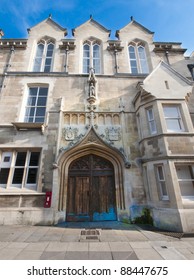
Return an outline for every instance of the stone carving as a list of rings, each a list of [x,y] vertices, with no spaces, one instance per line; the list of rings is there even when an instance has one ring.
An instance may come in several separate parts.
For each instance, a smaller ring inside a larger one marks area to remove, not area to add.
[[[68,128],[64,128],[63,131],[63,135],[65,139],[65,140],[70,141],[75,140],[77,137],[78,129],[76,128],[66,127]]]
[[[87,99],[90,104],[93,104],[95,102],[96,98],[96,86],[97,80],[95,76],[94,70],[95,69],[91,68],[89,74],[88,82],[89,86],[88,98]]]
[[[121,132],[120,128],[112,127],[110,128],[106,128],[105,133],[106,131],[106,139],[110,141],[120,141],[121,139]]]

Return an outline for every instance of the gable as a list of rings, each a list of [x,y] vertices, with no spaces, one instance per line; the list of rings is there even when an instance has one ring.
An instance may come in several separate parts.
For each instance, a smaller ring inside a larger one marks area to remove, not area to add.
[[[175,99],[184,99],[187,95],[191,93],[192,89],[192,83],[187,79],[177,72],[172,68],[170,66],[163,62],[161,62],[153,71],[143,82],[141,86],[142,89],[148,93],[156,97],[156,98]]]
[[[110,35],[110,30],[107,29],[96,21],[91,17],[90,19],[81,25],[72,30],[73,37],[80,33],[85,33],[85,35],[92,36],[97,33],[98,34],[102,33],[109,37]]]
[[[39,34],[43,34],[42,33],[51,31],[51,30],[55,32],[55,31],[58,32],[62,32],[64,35],[65,37],[67,34],[67,29],[62,27],[57,23],[49,17],[50,18],[48,18],[44,20],[32,27],[28,29],[28,32],[31,36],[31,32],[32,33],[37,31]],[[49,35],[48,33],[47,35]]]
[[[115,35],[119,40],[123,33],[125,34],[126,33],[134,33],[134,36],[135,34],[134,39],[136,37],[139,37],[135,35],[136,34],[141,35],[141,34],[144,35],[153,37],[154,32],[153,32],[146,28],[145,27],[134,20],[133,20],[125,26],[119,30],[117,30]]]

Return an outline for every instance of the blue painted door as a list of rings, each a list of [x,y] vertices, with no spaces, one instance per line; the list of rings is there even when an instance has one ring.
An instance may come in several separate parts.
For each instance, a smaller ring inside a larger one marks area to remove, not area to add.
[[[103,158],[95,155],[88,155],[78,159],[72,163],[69,169],[69,179],[67,201],[67,221],[105,221],[116,220],[116,203],[115,194],[114,171],[114,167],[110,162]]]

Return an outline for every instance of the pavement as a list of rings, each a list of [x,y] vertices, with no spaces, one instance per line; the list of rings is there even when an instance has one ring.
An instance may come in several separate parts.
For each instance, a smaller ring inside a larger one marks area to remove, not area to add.
[[[89,222],[85,223],[65,223],[54,226],[39,226],[17,225],[0,225],[0,260],[194,260],[194,234],[189,236],[175,233],[158,232],[140,226],[118,222]]]

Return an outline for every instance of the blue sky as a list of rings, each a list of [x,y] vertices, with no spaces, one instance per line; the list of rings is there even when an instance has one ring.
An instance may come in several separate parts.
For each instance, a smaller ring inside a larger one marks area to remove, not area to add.
[[[52,19],[62,26],[68,29],[69,37],[71,34],[71,29],[76,27],[88,20],[91,14],[96,21],[97,21],[105,27],[111,30],[111,38],[114,38],[115,31],[122,28],[130,22],[130,17],[133,16],[135,20],[142,24],[151,31],[155,32],[154,41],[175,42],[182,42],[182,46],[187,49],[186,55],[190,55],[194,48],[194,0],[0,0],[0,29],[3,29],[5,34],[4,38],[27,38],[27,29],[48,17],[51,12]]]

